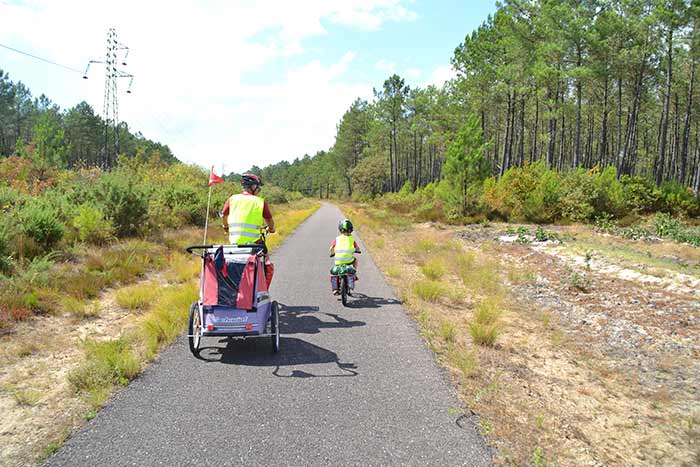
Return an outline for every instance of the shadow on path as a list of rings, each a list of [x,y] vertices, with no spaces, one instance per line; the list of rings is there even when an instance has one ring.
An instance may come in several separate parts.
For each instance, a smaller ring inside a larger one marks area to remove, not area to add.
[[[207,346],[200,349],[199,358],[206,361],[245,366],[264,367],[275,367],[273,374],[278,377],[291,378],[340,377],[357,376],[355,363],[346,362],[340,362],[336,353],[303,340],[291,337],[280,337],[280,352],[276,354],[271,354],[271,343],[269,338],[238,339],[232,338],[219,339],[219,343],[227,343],[226,347]],[[283,371],[282,367],[328,363],[335,364],[336,371],[329,374],[315,374],[299,369],[291,369],[291,371]]]
[[[351,297],[348,298],[347,307],[356,309],[365,308],[379,308],[386,305],[402,305],[401,301],[394,299],[388,299],[381,297],[373,297],[357,292],[353,292]]]
[[[280,303],[280,330],[282,335],[301,334],[315,334],[321,332],[322,329],[329,329],[348,328],[367,325],[364,321],[348,320],[334,313],[319,312],[319,306],[288,306]],[[327,321],[320,318],[326,316],[332,318],[332,321]]]

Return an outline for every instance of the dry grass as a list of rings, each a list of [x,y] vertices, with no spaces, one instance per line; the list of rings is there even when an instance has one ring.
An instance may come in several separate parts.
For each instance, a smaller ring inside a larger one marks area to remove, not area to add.
[[[60,301],[62,311],[70,315],[71,316],[80,320],[97,317],[100,313],[100,307],[99,302],[93,301],[88,301],[84,299],[79,299],[69,295],[62,297]]]
[[[19,388],[15,389],[11,389],[10,392],[13,398],[19,406],[34,406],[38,404],[43,397],[43,393],[39,390],[31,388],[20,389]]]
[[[661,360],[647,371],[658,371],[662,380],[676,380],[673,390],[663,391],[653,385],[640,389],[635,369],[623,374],[612,359],[596,350],[596,338],[590,335],[590,324],[569,321],[568,313],[579,310],[599,313],[620,301],[613,309],[625,308],[625,298],[625,285],[600,281],[594,270],[592,294],[583,294],[570,289],[569,274],[557,263],[526,245],[501,245],[489,241],[483,230],[467,238],[461,250],[441,250],[449,231],[421,224],[387,233],[374,214],[355,205],[343,208],[356,222],[365,243],[374,247],[376,238],[384,238],[386,247],[371,253],[401,298],[407,311],[415,318],[428,347],[435,352],[437,359],[451,371],[463,402],[480,415],[480,429],[498,448],[495,465],[695,465],[700,458],[696,447],[700,439],[700,414],[687,412],[687,401],[696,402],[687,392],[688,385],[678,379],[681,373],[687,383],[692,377],[695,363]],[[697,269],[700,250],[682,251],[685,246],[611,240],[609,249],[621,251],[617,257],[630,254],[622,247],[623,243],[639,252],[628,255],[625,261],[634,262],[637,254],[651,257],[654,265],[647,261],[644,272],[650,267],[666,269],[664,263],[674,263],[680,270]],[[442,254],[446,261],[441,283],[448,285],[438,301],[420,299],[412,284],[430,281],[420,267]],[[692,339],[695,327],[684,328],[682,339]],[[584,239],[567,237],[564,250]],[[606,250],[587,247],[583,251],[594,249],[597,255],[607,255]],[[601,302],[596,309],[589,306],[593,301]],[[610,296],[609,302],[597,295]],[[606,322],[596,322],[605,329]]]
[[[130,286],[117,290],[115,297],[117,304],[123,308],[130,310],[142,310],[147,308],[157,297],[160,291],[158,284],[148,283],[147,283]]]
[[[435,258],[428,261],[420,267],[421,271],[427,279],[435,281],[440,280],[444,275],[446,271],[443,258]]]
[[[419,280],[414,283],[412,287],[413,293],[422,300],[433,303],[437,302],[445,295],[446,289],[441,283],[429,280]]]
[[[178,283],[182,283],[199,276],[202,268],[202,263],[200,259],[198,259],[191,255],[175,254],[170,259],[168,267],[169,269],[165,276],[169,282]]]

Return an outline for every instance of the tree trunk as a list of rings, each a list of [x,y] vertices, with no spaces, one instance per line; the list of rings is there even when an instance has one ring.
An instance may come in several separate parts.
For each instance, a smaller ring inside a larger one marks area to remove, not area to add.
[[[607,163],[607,155],[608,137],[607,130],[608,108],[608,92],[609,88],[607,75],[606,75],[604,86],[604,99],[603,112],[601,126],[601,134],[599,150],[599,159],[604,167]]]
[[[510,92],[508,92],[507,101],[507,109],[505,125],[504,138],[503,152],[501,160],[501,164],[499,172],[499,176],[503,176],[504,173],[507,168],[509,153],[509,143],[511,131],[510,125],[511,119],[510,114],[511,116],[512,109]]]
[[[629,174],[628,168],[636,132],[636,126],[638,115],[639,104],[643,82],[644,70],[645,70],[647,57],[644,56],[639,67],[639,72],[637,75],[635,82],[635,90],[632,103],[632,107],[628,116],[628,123],[624,145],[618,159],[618,173],[625,173]]]
[[[618,77],[617,89],[618,93],[617,124],[617,137],[616,146],[614,154],[617,155],[621,154],[623,145],[622,144],[622,78]]]
[[[666,152],[670,105],[672,76],[673,29],[669,27],[667,39],[668,44],[667,57],[666,90],[663,109],[658,163],[656,169],[655,180],[658,185],[664,180],[664,173]]]
[[[577,111],[576,122],[575,141],[573,163],[573,168],[577,168],[580,163],[580,145],[581,123],[582,99],[582,86],[581,79],[578,77],[576,86],[577,100]],[[581,67],[582,61],[581,45],[580,42],[577,46],[577,67]]]
[[[691,117],[691,112],[693,100],[694,86],[695,60],[691,58],[691,67],[690,72],[688,96],[686,104],[686,109],[684,123],[683,135],[680,159],[681,166],[680,169],[680,182],[684,184],[686,183],[686,177],[688,154],[688,149],[690,133]]]
[[[560,171],[562,171],[564,163],[565,146],[566,136],[565,138],[566,132],[566,126],[565,117],[562,112],[561,123],[561,130],[560,147],[557,168]]]
[[[539,154],[537,154],[537,140],[538,136],[539,116],[539,98],[537,88],[535,91],[535,119],[533,127],[533,131],[531,141],[530,162],[534,161],[537,158],[539,158]]]
[[[525,124],[525,99],[524,94],[521,98],[520,120],[519,129],[519,134],[520,132],[518,147],[518,162],[519,166],[523,166],[524,160],[524,146]]]

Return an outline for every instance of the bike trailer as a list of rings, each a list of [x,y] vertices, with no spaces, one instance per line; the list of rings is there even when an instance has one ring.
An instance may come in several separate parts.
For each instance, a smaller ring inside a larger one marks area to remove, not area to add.
[[[205,246],[202,252],[203,266],[200,282],[200,300],[192,305],[190,316],[190,346],[193,353],[197,353],[201,337],[215,336],[230,337],[258,337],[271,336],[273,341],[273,350],[277,351],[279,344],[279,310],[276,302],[271,301],[264,267],[264,257],[260,253],[261,247],[244,247],[233,245]]]

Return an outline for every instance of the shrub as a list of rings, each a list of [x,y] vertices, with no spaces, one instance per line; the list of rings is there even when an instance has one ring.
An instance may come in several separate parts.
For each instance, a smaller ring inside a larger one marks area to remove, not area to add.
[[[69,373],[68,379],[77,391],[87,393],[101,390],[114,384],[125,384],[136,376],[140,370],[140,362],[133,352],[130,343],[123,337],[113,340],[100,342],[89,339],[83,342],[87,361]]]
[[[592,218],[595,213],[595,209],[594,204],[597,197],[597,192],[594,180],[585,169],[577,169],[566,176],[563,183],[562,214],[566,219],[573,221],[584,221]]]
[[[27,205],[22,209],[19,216],[21,225],[21,229],[23,233],[34,241],[46,251],[48,251],[62,239],[65,231],[64,225],[60,222],[56,213],[47,203],[36,202]]]
[[[623,195],[627,206],[634,212],[638,214],[647,213],[659,210],[662,205],[662,196],[661,192],[651,179],[639,176],[630,177],[629,175],[623,175],[620,180],[623,187]]]
[[[104,176],[101,180],[96,195],[103,205],[105,214],[113,223],[116,235],[120,237],[132,236],[143,230],[146,222],[148,210],[148,199],[145,192],[135,185],[133,181],[117,172]]]
[[[11,260],[9,246],[9,241],[8,228],[6,224],[0,222],[0,274],[8,273],[10,269],[11,265]]]
[[[87,242],[98,245],[106,243],[113,236],[114,230],[113,226],[110,220],[105,218],[102,211],[89,205],[85,204],[79,207],[77,216],[73,218],[72,225],[78,232],[78,237],[80,241]]]
[[[688,188],[675,181],[669,181],[663,183],[660,188],[664,201],[666,210],[677,215],[684,215],[694,217],[700,215],[700,198],[696,195]]]

